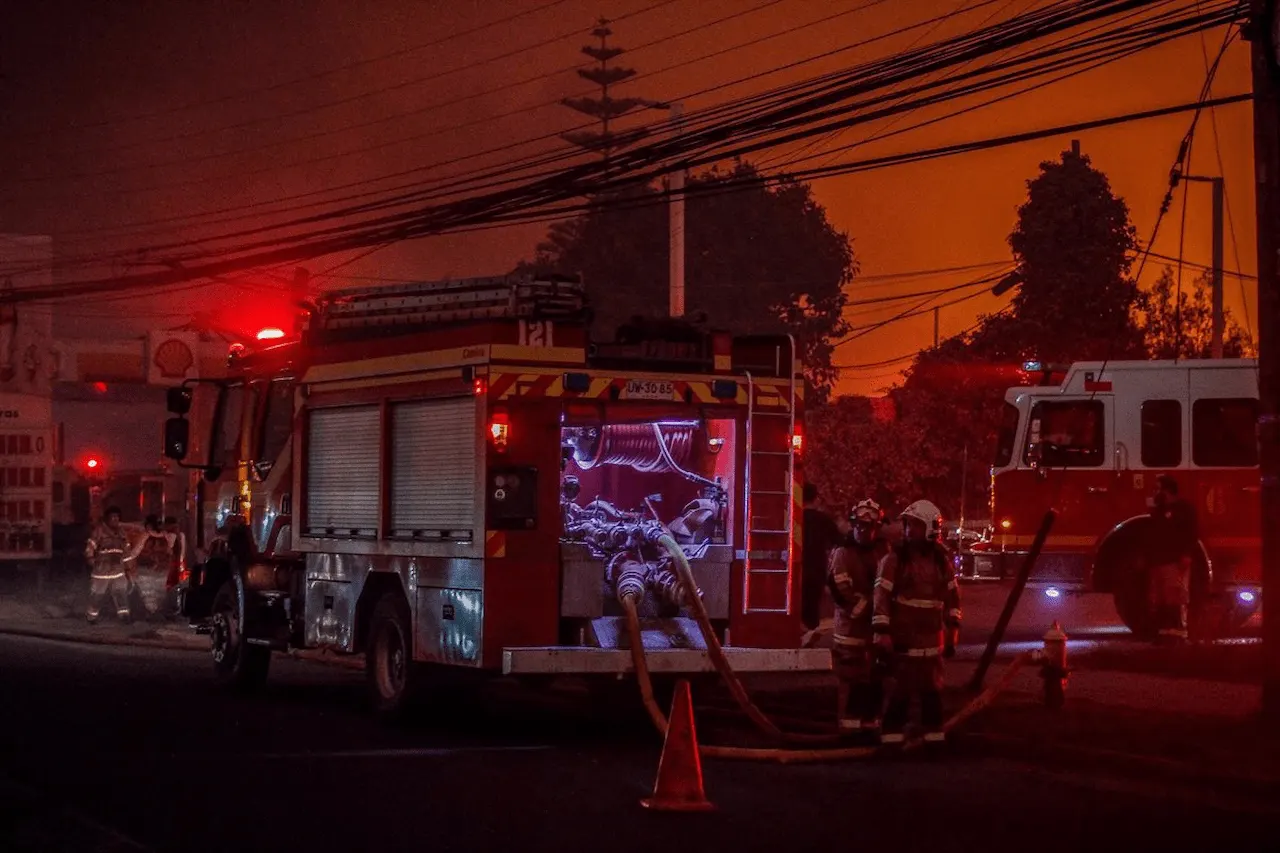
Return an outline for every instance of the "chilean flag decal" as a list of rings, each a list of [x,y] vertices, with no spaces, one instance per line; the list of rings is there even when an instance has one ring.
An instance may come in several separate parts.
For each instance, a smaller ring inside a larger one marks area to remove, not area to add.
[[[1096,381],[1094,373],[1090,372],[1085,374],[1084,391],[1094,393],[1101,392],[1111,392],[1113,388],[1111,381]]]

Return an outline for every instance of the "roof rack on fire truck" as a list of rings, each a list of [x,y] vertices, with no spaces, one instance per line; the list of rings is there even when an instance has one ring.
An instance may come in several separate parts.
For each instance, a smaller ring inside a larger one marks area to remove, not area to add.
[[[586,293],[580,278],[571,276],[514,274],[503,276],[451,279],[386,286],[352,288],[330,291],[312,316],[308,327],[311,332],[394,326],[417,326],[473,320],[529,318],[534,319],[570,319],[583,317],[586,309]]]

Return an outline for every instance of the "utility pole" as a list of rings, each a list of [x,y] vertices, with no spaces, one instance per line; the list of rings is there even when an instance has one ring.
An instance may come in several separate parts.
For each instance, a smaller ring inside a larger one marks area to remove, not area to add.
[[[685,199],[684,195],[685,179],[685,168],[680,164],[671,174],[669,184],[669,289],[669,312],[671,317],[683,317],[685,313]],[[673,136],[680,137],[683,121],[683,103],[671,103],[669,107]]]
[[[1277,38],[1277,0],[1251,0],[1247,35],[1251,42],[1257,230],[1259,411],[1258,428],[1260,470],[1262,573],[1264,591],[1280,597],[1280,264],[1276,255],[1280,248],[1280,43]],[[1267,722],[1280,723],[1280,606],[1263,612],[1263,649],[1262,712]]]
[[[940,310],[938,306],[933,309],[933,348],[937,349],[939,345]]]
[[[686,171],[683,164],[677,164],[666,180],[669,220],[669,316],[673,318],[683,317],[686,312],[685,299],[685,265],[686,261],[685,238],[685,193]],[[682,133],[683,123],[683,102],[663,102],[637,99],[640,105],[651,109],[668,111],[670,119],[671,138],[678,139]]]
[[[1223,295],[1224,234],[1224,204],[1225,190],[1223,177],[1206,177],[1190,175],[1176,175],[1175,182],[1182,180],[1211,184],[1212,194],[1213,235],[1212,240],[1212,358],[1223,359],[1224,316]]]
[[[1212,250],[1212,358],[1223,359],[1223,342],[1225,321],[1223,300],[1224,226],[1224,178],[1220,176],[1211,180],[1212,192],[1213,235]]]

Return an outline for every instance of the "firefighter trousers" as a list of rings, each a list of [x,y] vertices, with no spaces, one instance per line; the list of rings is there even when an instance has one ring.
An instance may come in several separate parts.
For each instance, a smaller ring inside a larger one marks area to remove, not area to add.
[[[89,603],[86,615],[89,621],[96,621],[100,615],[103,599],[109,597],[118,617],[123,620],[127,620],[131,614],[128,599],[129,583],[122,569],[118,574],[106,575],[92,575],[90,581]]]
[[[884,719],[884,731],[888,734],[900,735],[904,730],[908,721],[912,700],[919,698],[921,724],[928,733],[941,731],[943,721],[941,691],[943,684],[943,661],[935,648],[912,650],[895,654],[893,661],[892,686],[889,692],[889,700]]]
[[[139,568],[134,580],[145,609],[148,614],[153,615],[159,612],[165,601],[167,569],[159,570]]]
[[[878,718],[883,700],[881,683],[872,665],[871,651],[865,640],[837,636],[833,638],[832,663],[837,680],[838,712],[840,728],[846,730],[859,730],[873,724]]]
[[[1158,564],[1151,568],[1149,597],[1159,636],[1164,639],[1185,640],[1188,636],[1188,606],[1190,602],[1190,559]]]

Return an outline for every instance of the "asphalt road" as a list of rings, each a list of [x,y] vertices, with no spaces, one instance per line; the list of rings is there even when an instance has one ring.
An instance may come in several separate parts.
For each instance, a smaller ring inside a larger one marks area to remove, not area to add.
[[[890,762],[800,766],[705,762],[707,793],[718,809],[712,814],[653,814],[639,808],[653,783],[660,745],[642,722],[592,711],[589,704],[499,688],[471,696],[444,689],[414,727],[386,729],[364,714],[358,673],[278,658],[267,693],[249,701],[220,695],[210,686],[204,655],[83,645],[0,636],[0,850],[316,851],[321,850],[556,850],[669,851],[868,849],[885,850],[1075,850],[1124,845],[1134,850],[1262,849],[1280,828],[1280,804],[1251,802],[1158,780],[1123,779],[954,753]]]

